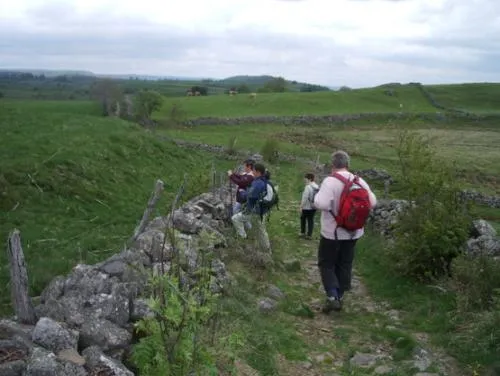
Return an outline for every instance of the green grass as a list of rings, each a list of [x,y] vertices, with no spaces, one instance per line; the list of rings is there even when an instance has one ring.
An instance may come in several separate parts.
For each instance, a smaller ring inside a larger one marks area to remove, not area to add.
[[[396,331],[384,329],[384,319],[374,314],[360,313],[332,321],[334,340],[319,347],[317,341],[299,346],[307,354],[335,349],[336,359],[348,361],[350,354],[374,343],[380,343],[392,347],[391,354],[396,362],[408,359],[417,345],[412,333],[428,333],[434,346],[441,346],[461,362],[461,367],[473,369],[477,364],[488,365],[495,359],[496,353],[479,352],[465,355],[464,348],[458,348],[451,339],[460,334],[460,322],[452,320],[456,313],[455,295],[451,291],[443,293],[437,288],[414,282],[404,277],[396,276],[388,267],[388,262],[383,258],[380,250],[385,246],[379,238],[369,233],[359,243],[355,267],[362,277],[370,293],[375,299],[389,302],[392,308],[399,310],[403,323]],[[372,126],[339,129],[323,127],[306,128],[275,125],[241,126],[174,128],[159,131],[172,137],[225,146],[231,137],[237,136],[236,148],[259,150],[268,138],[278,139],[280,150],[314,159],[318,152],[325,163],[333,148],[342,147],[352,153],[352,170],[370,167],[385,168],[397,176],[395,146],[396,129],[390,127]],[[271,217],[269,232],[275,248],[275,260],[297,258],[303,261],[314,257],[316,242],[308,249],[296,237],[298,226],[297,206],[302,187],[302,176],[305,169],[298,163],[283,163],[271,167],[275,181],[279,183],[282,209]],[[469,179],[480,173],[491,176],[498,175],[494,150],[499,133],[492,130],[460,126],[456,130],[451,126],[441,129],[433,129],[423,126],[419,130],[429,134],[440,157],[448,161],[453,161],[470,173]],[[288,301],[282,309],[288,315],[280,316],[282,323],[303,320],[317,320],[306,307],[310,296],[320,296],[318,282],[308,288],[294,286],[295,280],[305,280],[301,271],[295,273],[275,271],[266,277],[288,294]],[[254,367],[264,374],[272,374],[276,351],[265,352],[267,358]],[[480,207],[475,210],[475,216],[499,217],[500,210]],[[480,186],[472,179],[463,181],[479,190],[498,190],[498,182],[493,180],[490,187]],[[265,340],[287,343],[279,334],[269,331],[270,338]],[[360,370],[351,370],[347,365],[343,370],[349,374],[370,374]],[[491,153],[482,152],[478,154],[476,150],[490,150]],[[407,374],[404,370],[393,374],[402,375]],[[285,346],[279,351],[286,352],[290,350]],[[253,362],[253,355],[249,355],[247,361]],[[377,196],[381,196],[381,189],[376,189]],[[342,327],[337,335],[337,326]]]
[[[396,90],[397,96],[389,96],[384,93],[384,89],[380,88],[361,89],[344,92],[285,93],[258,94],[254,102],[247,94],[241,94],[233,97],[227,96],[189,97],[170,98],[166,99],[162,109],[154,116],[159,119],[166,118],[173,104],[178,103],[190,118],[206,116],[223,117],[236,117],[262,115],[321,115],[367,113],[371,112],[386,113],[395,113],[400,111],[400,104],[403,104],[403,110],[407,112],[436,112],[435,108],[426,100],[415,86],[402,86]]]
[[[4,245],[9,231],[16,227],[20,230],[29,272],[31,294],[37,295],[54,276],[68,272],[77,262],[94,263],[118,251],[132,233],[141,216],[155,182],[159,178],[165,182],[164,197],[157,211],[165,213],[169,199],[173,198],[181,183],[184,173],[189,173],[188,196],[208,189],[209,171],[213,160],[221,169],[232,165],[200,152],[189,151],[159,140],[136,125],[119,120],[81,114],[92,107],[86,103],[24,102],[3,103],[0,113],[0,128],[3,146],[0,153],[0,232]],[[0,253],[0,285],[7,287],[9,275],[5,251]],[[2,311],[6,310],[9,294],[4,294],[1,299]]]
[[[481,114],[496,113],[500,113],[500,83],[475,83],[471,84],[437,85],[424,86],[425,88],[434,98],[438,103],[448,108],[456,109]]]
[[[397,174],[394,148],[396,131],[392,124],[308,128],[275,125],[202,127],[159,129],[157,134],[120,120],[100,117],[100,107],[92,102],[4,101],[0,102],[0,126],[4,146],[0,155],[0,230],[4,238],[13,227],[20,228],[29,271],[32,294],[37,295],[54,275],[65,273],[78,262],[93,263],[119,250],[140,218],[155,180],[160,177],[166,184],[165,194],[158,211],[164,213],[169,199],[173,197],[185,171],[190,174],[188,196],[207,190],[209,169],[214,161],[218,170],[224,171],[235,164],[205,153],[179,148],[156,137],[161,135],[227,146],[230,139],[237,136],[235,148],[259,151],[268,138],[277,140],[280,151],[315,159],[319,153],[322,162],[327,162],[333,149],[341,147],[352,153],[352,169],[385,168],[392,174]],[[281,163],[270,166],[274,181],[280,185],[280,211],[272,213],[268,227],[274,249],[273,256],[279,267],[271,271],[257,273],[250,265],[237,260],[228,260],[228,266],[239,282],[234,293],[223,302],[225,313],[223,335],[233,334],[242,339],[243,345],[237,355],[263,375],[276,375],[280,369],[278,355],[284,356],[288,362],[302,361],[312,354],[333,352],[337,360],[344,363],[343,374],[366,375],[371,371],[353,370],[348,366],[349,357],[357,350],[371,351],[378,346],[388,347],[396,363],[410,358],[416,343],[412,332],[428,332],[435,343],[444,347],[466,366],[479,362],[487,365],[496,354],[469,356],[445,339],[460,329],[450,320],[455,308],[454,295],[392,275],[379,251],[385,245],[370,233],[359,243],[355,266],[375,300],[385,300],[401,312],[402,324],[395,330],[388,330],[389,320],[379,313],[356,311],[329,321],[312,316],[308,306],[312,297],[322,298],[318,281],[310,281],[303,265],[315,258],[317,243],[298,240],[298,206],[306,167],[298,163]],[[353,113],[376,111],[397,112],[402,102],[405,109],[417,112],[436,112],[415,87],[405,86],[396,89],[398,97],[388,97],[380,88],[338,93],[309,93],[259,94],[255,106],[250,105],[247,95],[168,99],[158,117],[164,116],[172,102],[181,102],[189,117]],[[495,146],[499,141],[496,129],[449,124],[434,129],[422,122],[403,124],[429,134],[441,159],[455,162],[467,172],[463,182],[482,190],[496,191],[498,186]],[[256,303],[269,282],[275,284],[288,295],[275,314],[268,315],[259,314]],[[291,257],[302,261],[302,270],[289,272],[279,268],[280,262]],[[5,252],[0,254],[0,283],[8,289],[8,271]],[[330,334],[300,333],[299,327],[311,328],[316,325],[324,326]],[[478,208],[475,215],[499,216],[499,210]],[[0,311],[7,312],[8,294],[3,294]],[[393,375],[409,374],[398,369]],[[373,184],[379,197],[380,186]],[[478,178],[487,180],[478,186]]]
[[[313,160],[319,155],[322,162],[327,162],[333,150],[339,148],[346,150],[355,157],[362,168],[378,167],[387,169],[391,173],[396,173],[397,155],[395,148],[400,127],[388,124],[345,127],[306,127],[265,124],[267,125],[201,126],[192,128],[182,127],[161,129],[159,132],[175,138],[226,146],[232,137],[236,137],[235,149],[249,149],[260,151],[265,142],[270,138],[276,140],[280,151],[304,157]],[[438,128],[421,125],[411,125],[412,129],[427,136],[430,140],[439,157],[448,162],[455,162],[459,170],[462,171],[464,188],[474,187],[488,193],[500,193],[498,155],[497,146],[500,141],[500,131],[489,129],[476,129],[471,127],[455,129],[448,127]]]

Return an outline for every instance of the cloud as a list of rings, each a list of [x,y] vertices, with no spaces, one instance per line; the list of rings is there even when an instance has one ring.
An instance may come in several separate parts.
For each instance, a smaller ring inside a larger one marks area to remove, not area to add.
[[[178,2],[163,0],[123,1],[119,4],[110,0],[71,0],[65,1],[19,0],[8,5],[0,4],[0,68],[41,68],[90,70],[99,73],[131,73],[209,77],[221,78],[236,74],[274,74],[293,79],[337,86],[346,85],[353,87],[377,85],[386,82],[401,82],[418,81],[428,83],[478,81],[500,81],[498,62],[500,47],[500,2],[493,0],[326,0],[210,0],[186,0]]]

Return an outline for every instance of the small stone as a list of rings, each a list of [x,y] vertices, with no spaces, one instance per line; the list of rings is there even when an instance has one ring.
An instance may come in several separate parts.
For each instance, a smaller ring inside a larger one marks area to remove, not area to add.
[[[280,300],[284,298],[285,296],[285,295],[278,287],[274,285],[270,285],[268,289],[267,295],[271,298],[275,300]]]
[[[258,303],[259,310],[264,313],[268,313],[275,310],[277,306],[277,302],[275,300],[268,298],[263,298],[265,299],[261,299]]]
[[[382,375],[387,374],[392,372],[392,368],[386,365],[381,365],[374,369],[375,374],[380,375]]]
[[[70,349],[65,349],[60,351],[56,356],[58,359],[69,362],[81,366],[85,365],[85,359],[74,349],[68,348]]]
[[[37,323],[33,332],[32,337],[33,342],[51,351],[56,352],[68,348],[72,348],[76,349],[78,342],[78,332],[74,332],[67,329],[57,322],[47,317],[42,317]]]
[[[126,263],[121,260],[113,260],[104,264],[100,269],[104,272],[112,277],[115,276],[120,276],[124,273],[127,268],[128,267]]]
[[[362,367],[370,367],[374,366],[377,360],[377,356],[372,354],[366,354],[358,352],[356,352],[356,354],[350,359],[350,363],[355,366]]]

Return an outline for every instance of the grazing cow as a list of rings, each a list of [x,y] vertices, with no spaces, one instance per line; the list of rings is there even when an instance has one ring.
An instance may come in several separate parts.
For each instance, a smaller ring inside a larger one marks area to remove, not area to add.
[[[186,96],[192,96],[193,94],[193,92],[189,90],[188,90],[186,94],[188,95]]]
[[[202,94],[198,91],[196,91],[195,94],[195,96],[199,96]]]
[[[235,90],[230,90],[229,93],[230,97],[231,96],[238,94],[239,93]]]
[[[254,99],[256,99],[257,93],[250,93],[249,96],[249,98]]]

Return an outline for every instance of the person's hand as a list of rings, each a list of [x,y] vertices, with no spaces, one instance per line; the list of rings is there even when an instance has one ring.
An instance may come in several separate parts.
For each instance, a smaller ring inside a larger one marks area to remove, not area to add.
[[[233,172],[230,170],[228,170],[227,173],[228,176],[232,175]]]

